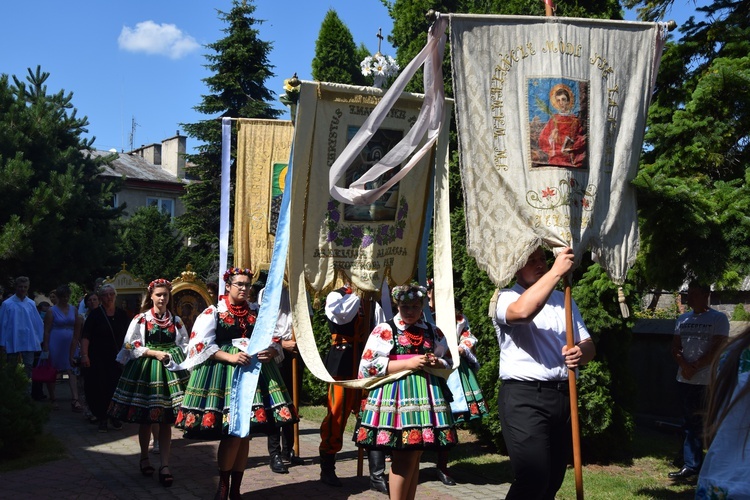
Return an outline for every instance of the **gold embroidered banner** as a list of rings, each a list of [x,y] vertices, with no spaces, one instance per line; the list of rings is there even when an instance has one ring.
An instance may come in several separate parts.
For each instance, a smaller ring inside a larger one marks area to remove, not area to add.
[[[290,156],[293,128],[291,121],[250,119],[238,120],[237,169],[235,196],[234,241],[234,261],[236,266],[250,268],[256,276],[262,270],[267,270],[270,264],[282,195],[285,187],[284,183]]]

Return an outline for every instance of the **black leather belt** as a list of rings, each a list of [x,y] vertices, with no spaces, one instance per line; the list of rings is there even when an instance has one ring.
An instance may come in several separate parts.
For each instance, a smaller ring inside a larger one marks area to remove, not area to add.
[[[502,379],[502,384],[516,385],[520,385],[532,387],[539,389],[546,388],[552,389],[563,392],[567,392],[569,389],[569,385],[568,381],[525,381],[513,379]]]

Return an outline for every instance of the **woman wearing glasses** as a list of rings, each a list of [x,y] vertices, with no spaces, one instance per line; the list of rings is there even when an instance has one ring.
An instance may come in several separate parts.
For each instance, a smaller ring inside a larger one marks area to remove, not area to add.
[[[185,430],[185,438],[221,439],[217,455],[220,477],[216,499],[240,498],[240,486],[247,461],[250,437],[240,438],[228,434],[228,421],[231,404],[232,381],[235,367],[250,364],[251,357],[233,344],[235,340],[251,338],[258,312],[257,290],[251,286],[252,274],[249,269],[231,268],[224,273],[227,294],[219,298],[218,305],[209,307],[196,318],[190,338],[186,360],[180,367],[192,370],[182,407],[177,417],[176,426]],[[270,346],[256,355],[262,364],[250,417],[252,433],[278,432],[278,427],[298,422],[297,413],[274,360],[282,351],[279,339],[273,339]]]

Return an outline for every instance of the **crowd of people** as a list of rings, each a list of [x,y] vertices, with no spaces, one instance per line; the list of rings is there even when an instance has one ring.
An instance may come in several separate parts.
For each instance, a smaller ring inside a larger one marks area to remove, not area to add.
[[[293,363],[301,376],[301,362],[294,337],[288,293],[283,291],[279,314],[268,346],[251,356],[247,352],[262,302],[262,288],[249,269],[229,268],[222,277],[227,291],[198,315],[190,332],[175,313],[171,282],[161,277],[148,284],[139,314],[133,317],[115,305],[117,292],[112,284],[101,283],[82,300],[82,310],[71,303],[71,290],[66,284],[56,288],[38,305],[28,297],[30,280],[22,276],[15,279],[15,293],[0,306],[0,343],[6,363],[22,364],[29,381],[29,395],[60,410],[55,388],[58,378],[47,382],[47,397],[39,383],[31,382],[33,367],[45,361],[67,377],[71,395],[70,410],[83,413],[102,433],[123,428],[123,422],[137,424],[140,453],[137,466],[142,476],[157,476],[161,486],[170,487],[176,480],[170,470],[172,427],[183,430],[185,438],[219,439],[217,499],[238,498],[248,458],[250,437],[237,437],[230,432],[230,415],[245,419],[253,435],[267,435],[271,471],[281,474],[304,462],[294,454],[292,428],[299,420],[293,394]],[[456,341],[460,358],[455,371],[447,336],[435,325],[432,281],[425,286],[415,283],[393,287],[387,308],[371,297],[357,294],[349,282],[327,295],[325,309],[332,340],[324,361],[334,380],[375,379],[366,389],[353,389],[334,383],[329,385],[327,412],[320,428],[320,480],[333,489],[342,485],[335,472],[336,454],[341,450],[349,414],[357,416],[353,441],[367,452],[371,488],[395,499],[415,499],[421,458],[426,449],[438,453],[437,478],[448,487],[456,484],[448,468],[449,450],[458,443],[457,424],[489,414],[477,377],[476,338],[456,303]],[[498,412],[514,478],[506,499],[553,499],[562,483],[571,454],[571,414],[567,379],[595,357],[596,349],[576,304],[572,302],[573,346],[567,340],[564,296],[556,287],[575,265],[572,249],[562,249],[548,268],[546,253],[539,247],[517,273],[515,285],[498,293],[492,320],[500,349]],[[698,476],[698,497],[705,498],[750,496],[750,486],[742,469],[730,466],[750,452],[750,418],[747,409],[750,386],[750,328],[727,346],[728,320],[708,306],[709,288],[695,281],[688,289],[689,311],[677,320],[673,348],[685,411],[685,439],[682,465],[669,476],[675,480]],[[253,355],[260,366],[254,391],[247,402],[233,391],[237,371],[253,363]],[[159,469],[153,466],[148,452],[159,453]],[[392,463],[386,480],[386,460]],[[707,401],[707,418],[700,419]]]

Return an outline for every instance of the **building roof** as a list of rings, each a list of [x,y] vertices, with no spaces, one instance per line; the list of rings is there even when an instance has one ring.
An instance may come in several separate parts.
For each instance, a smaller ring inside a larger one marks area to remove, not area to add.
[[[124,153],[115,153],[108,151],[94,150],[89,153],[94,157],[105,157],[109,155],[116,154],[117,158],[108,165],[104,165],[101,175],[112,177],[124,177],[128,180],[138,180],[151,182],[170,183],[183,185],[184,181],[177,178],[160,166],[152,164],[139,155]]]

